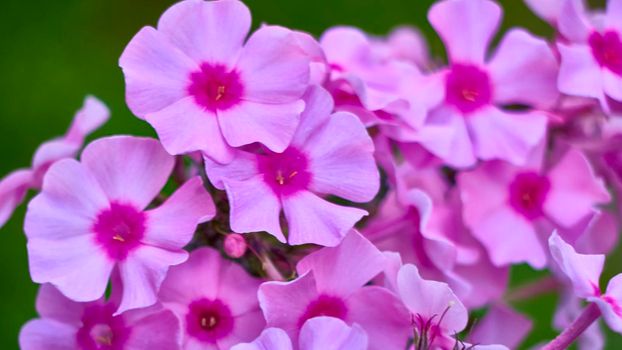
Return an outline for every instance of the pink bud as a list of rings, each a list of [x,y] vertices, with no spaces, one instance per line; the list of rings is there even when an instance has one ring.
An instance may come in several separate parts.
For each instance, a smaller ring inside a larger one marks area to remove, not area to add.
[[[232,234],[227,235],[224,241],[224,249],[226,254],[230,257],[234,258],[238,258],[242,257],[245,253],[247,248],[247,244],[243,236],[239,234],[235,233],[230,233]]]

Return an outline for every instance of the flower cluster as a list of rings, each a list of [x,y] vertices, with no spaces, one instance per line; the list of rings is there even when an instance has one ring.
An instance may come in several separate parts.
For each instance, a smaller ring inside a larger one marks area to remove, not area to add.
[[[415,28],[400,27],[385,37],[375,37],[353,27],[333,27],[317,39],[305,32],[264,24],[251,33],[251,11],[239,0],[184,0],[167,9],[155,27],[145,26],[130,41],[120,58],[129,109],[153,127],[159,139],[116,135],[95,140],[82,149],[85,137],[109,118],[106,106],[89,96],[66,135],[41,145],[30,169],[18,170],[0,181],[0,225],[5,223],[30,189],[39,191],[29,203],[24,225],[32,280],[41,285],[36,305],[40,318],[27,322],[19,336],[21,349],[94,350],[148,349],[273,350],[485,350],[517,348],[531,329],[531,321],[513,309],[513,302],[556,290],[561,296],[554,324],[561,335],[543,344],[543,350],[565,349],[577,339],[582,349],[603,349],[599,317],[614,331],[622,334],[622,274],[613,278],[602,293],[599,281],[606,255],[615,248],[622,223],[622,151],[622,0],[609,0],[605,12],[594,11],[578,0],[525,1],[556,30],[554,39],[539,38],[520,28],[509,29],[494,48],[490,47],[502,21],[502,8],[492,0],[440,0],[429,9],[428,20],[445,45],[447,62],[431,56],[420,33]],[[522,288],[509,289],[509,269],[519,263],[550,272],[547,277]]]

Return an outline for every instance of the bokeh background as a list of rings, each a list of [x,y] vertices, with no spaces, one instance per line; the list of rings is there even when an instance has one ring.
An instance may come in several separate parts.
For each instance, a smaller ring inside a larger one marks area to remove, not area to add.
[[[28,166],[36,147],[42,142],[64,133],[74,113],[80,107],[85,94],[92,94],[102,99],[112,110],[112,118],[94,137],[113,134],[156,135],[147,124],[132,116],[125,104],[123,76],[117,64],[118,58],[128,41],[143,25],[155,25],[159,16],[175,0],[3,0],[0,12],[0,155],[0,178],[15,168]],[[320,35],[328,27],[341,24],[357,26],[373,34],[382,35],[401,23],[419,27],[427,36],[432,52],[439,57],[445,55],[441,43],[426,21],[426,13],[433,0],[245,0],[253,14],[254,26],[264,23],[278,24]],[[21,206],[7,225],[0,230],[0,349],[17,349],[17,335],[22,324],[35,316],[34,303],[37,287],[30,279],[22,224],[25,208]],[[531,301],[516,304],[518,309],[534,318],[534,330],[524,344],[524,349],[556,334],[550,326],[556,299],[554,295],[547,295]],[[502,30],[520,25],[539,35],[550,36],[552,32],[548,26],[529,12],[521,0],[500,0],[505,12]],[[521,265],[512,271],[512,284],[516,285],[543,275]],[[622,270],[622,259],[619,253],[608,260],[607,277]],[[608,332],[608,349],[622,349],[622,337]]]

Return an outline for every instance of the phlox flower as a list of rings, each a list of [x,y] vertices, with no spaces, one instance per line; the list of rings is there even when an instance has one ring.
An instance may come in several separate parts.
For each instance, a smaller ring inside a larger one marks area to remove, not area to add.
[[[455,191],[451,191],[436,167],[415,169],[406,163],[397,168],[398,185],[395,191],[389,192],[379,210],[362,231],[379,249],[400,253],[399,262],[416,264],[425,278],[447,282],[463,301],[470,307],[477,307],[497,298],[504,292],[507,280],[507,269],[496,267],[490,262],[484,250],[462,222],[460,201]],[[485,284],[489,287],[483,292],[478,286]]]
[[[171,268],[160,290],[159,299],[165,307],[173,311],[181,321],[183,338],[181,349],[229,350],[233,345],[255,339],[263,329],[265,324],[257,299],[257,289],[261,281],[252,277],[238,265],[222,258],[216,250],[205,247],[192,252],[189,259],[183,264]]]
[[[526,4],[537,16],[550,23],[552,26],[557,27],[560,21],[564,4],[570,1],[568,0],[549,0],[545,1],[537,0],[523,0]],[[584,6],[584,0],[570,0],[575,2],[579,6]]]
[[[230,207],[230,222],[232,230],[239,233],[267,231],[282,242],[287,242],[281,228],[279,216],[282,208],[288,225],[288,242],[293,245],[312,243],[328,246],[336,246],[347,233],[367,212],[361,209],[337,205],[323,199],[319,195],[334,195],[356,202],[366,202],[372,200],[379,188],[379,174],[373,156],[374,146],[365,128],[355,116],[348,113],[339,112],[331,115],[333,103],[329,94],[320,87],[311,88],[305,98],[307,106],[291,144],[283,153],[275,153],[267,150],[257,153],[238,151],[231,163],[223,165],[205,158],[205,168],[209,179],[217,188],[226,190]]]
[[[469,342],[476,344],[500,344],[506,346],[510,349],[517,349],[521,343],[533,328],[533,323],[530,319],[514,310],[511,307],[498,303],[491,306],[487,311],[485,316],[478,321],[468,336]]]
[[[364,329],[368,336],[370,350],[384,350],[403,349],[409,334],[409,321],[408,314],[394,294],[379,286],[364,286],[384,269],[385,256],[356,231],[351,231],[338,247],[324,248],[309,255],[299,262],[297,266],[298,278],[290,282],[267,282],[261,285],[258,293],[260,304],[269,327],[281,328],[287,333],[294,343],[298,342],[300,331],[307,320],[320,316],[327,316],[340,319],[349,325],[356,323]]]
[[[96,300],[104,295],[111,273],[118,272],[123,290],[118,312],[155,304],[157,292],[169,267],[184,262],[189,254],[182,249],[192,238],[197,224],[214,217],[215,208],[199,177],[190,179],[156,209],[145,209],[160,192],[170,176],[175,158],[166,153],[156,139],[120,136],[99,139],[88,145],[82,153],[80,162],[72,159],[61,160],[50,167],[43,181],[42,191],[29,204],[24,227],[28,242],[28,256],[32,280],[38,283],[51,283],[70,299],[81,302]]]
[[[27,169],[20,169],[13,172],[0,181],[0,229],[8,221],[16,207],[20,205],[29,189],[40,189],[43,177],[49,168],[55,161],[65,158],[74,158],[82,146],[86,137],[106,122],[109,117],[109,110],[103,103],[94,97],[87,96],[82,107],[76,114],[68,130],[64,136],[43,143],[37,150],[33,158],[31,168]]]
[[[206,1],[202,0],[185,0],[171,7],[160,18],[157,28],[145,27],[130,41],[119,61],[125,75],[127,102],[134,114],[146,120],[154,127],[166,150],[173,155],[200,150],[215,161],[228,162],[232,157],[232,148],[259,142],[275,152],[282,152],[290,142],[298,124],[304,104],[301,98],[309,83],[309,59],[297,43],[294,32],[281,27],[263,25],[244,43],[251,25],[250,11],[242,2],[235,0]]]
[[[351,327],[341,320],[333,317],[315,317],[305,322],[300,331],[299,343],[297,347],[293,347],[290,339],[286,332],[278,328],[268,328],[255,340],[251,343],[241,344],[235,346],[230,350],[291,350],[295,349],[302,350],[367,350],[367,335],[361,327],[355,324]]]
[[[476,169],[458,174],[458,182],[464,207],[462,214],[465,223],[486,248],[493,263],[499,266],[515,263],[526,262],[536,268],[544,268],[547,262],[547,249],[543,241],[552,229],[558,228],[567,234],[568,239],[575,241],[581,233],[571,234],[578,231],[573,228],[599,211],[597,205],[609,203],[610,197],[601,179],[597,177],[584,155],[576,149],[570,149],[553,165],[543,169],[538,165],[532,164],[525,167],[516,167],[502,161],[495,161],[484,164]]]
[[[555,232],[549,237],[549,247],[553,258],[563,273],[568,277],[572,284],[575,295],[589,302],[595,303],[598,307],[604,320],[611,329],[622,334],[622,274],[618,274],[611,279],[608,284],[605,293],[602,293],[599,284],[600,279],[606,256],[598,254],[590,255],[577,253],[573,247],[567,243]]]
[[[571,95],[598,99],[604,111],[610,113],[611,108],[609,99],[622,102],[622,2],[618,0],[609,0],[607,9],[602,19],[594,20],[580,1],[567,1],[563,4],[558,25],[558,30],[565,40],[558,42],[557,46],[561,57],[561,63],[558,82],[559,89],[563,93]]]
[[[430,349],[439,350],[445,350],[460,349],[461,344],[465,349],[484,350],[503,350],[508,348],[501,345],[470,345],[453,338],[466,327],[468,320],[468,311],[446,283],[422,279],[415,265],[408,264],[401,267],[397,273],[396,283],[401,299],[410,312],[411,316],[411,325],[414,330],[414,343],[411,349],[416,350]]]
[[[41,318],[32,320],[23,326],[19,336],[20,350],[142,350],[146,349],[161,350],[175,350],[179,348],[179,341],[180,335],[179,324],[172,312],[163,309],[157,305],[149,308],[127,311],[121,314],[114,314],[118,306],[115,300],[106,301],[102,299],[84,303],[76,302],[69,299],[48,283],[40,287],[37,299],[36,308]]]
[[[446,127],[451,135],[450,147],[440,143],[444,148],[434,152],[450,165],[457,167],[469,167],[477,160],[503,159],[515,164],[523,164],[532,150],[543,140],[547,127],[547,114],[534,109],[545,109],[554,105],[558,96],[556,84],[557,64],[554,54],[545,41],[535,37],[521,29],[512,29],[502,39],[495,53],[488,60],[487,51],[490,41],[497,30],[501,17],[501,8],[492,0],[444,0],[433,5],[428,15],[429,21],[444,42],[449,56],[449,67],[437,74],[444,87],[444,103],[430,113],[426,124]],[[522,111],[506,109],[506,105],[522,105],[530,108]]]

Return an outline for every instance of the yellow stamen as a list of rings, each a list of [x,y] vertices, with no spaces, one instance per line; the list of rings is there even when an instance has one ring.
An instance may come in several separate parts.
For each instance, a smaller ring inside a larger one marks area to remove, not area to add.
[[[221,85],[217,87],[217,94],[215,98],[216,101],[218,101],[224,96],[225,92],[225,86]]]
[[[277,172],[276,181],[281,185],[285,184],[284,183],[284,179],[285,180],[281,171],[279,171]]]
[[[472,102],[476,101],[476,99],[478,96],[479,95],[477,91],[476,91],[465,89],[466,90],[462,90],[462,97],[466,100]]]
[[[299,172],[295,171],[293,172],[289,175],[289,177],[290,179],[296,176],[298,173]]]
[[[106,334],[108,335],[99,336],[95,338],[96,342],[103,345],[111,346],[112,344],[112,334]]]
[[[115,240],[121,242],[125,242],[125,240],[121,235],[117,234],[114,237],[113,235],[113,240]]]
[[[202,317],[201,320],[201,327],[204,328],[213,328],[217,323],[216,317],[212,316],[208,317],[210,318]]]

